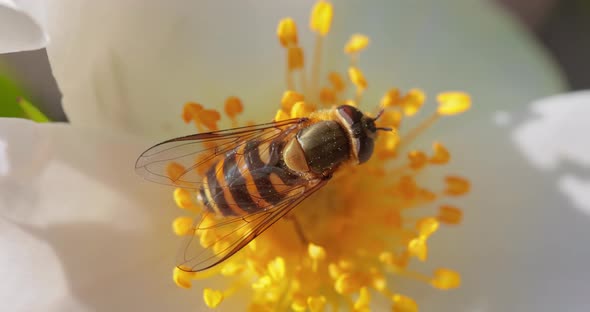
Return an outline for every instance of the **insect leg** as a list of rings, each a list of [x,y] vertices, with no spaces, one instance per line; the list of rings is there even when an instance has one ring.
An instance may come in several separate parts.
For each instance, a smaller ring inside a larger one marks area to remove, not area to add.
[[[294,214],[289,214],[291,215],[286,216],[286,220],[287,219],[293,223],[294,227],[295,230],[301,241],[304,246],[307,246],[309,242],[309,241],[305,235],[301,225]]]

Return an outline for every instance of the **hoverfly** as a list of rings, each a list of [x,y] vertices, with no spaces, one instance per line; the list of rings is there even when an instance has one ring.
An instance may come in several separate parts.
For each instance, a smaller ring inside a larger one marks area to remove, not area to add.
[[[257,125],[185,136],[165,141],[150,148],[140,155],[135,166],[136,172],[147,180],[193,190],[204,207],[202,215],[194,221],[194,232],[212,229],[222,233],[210,242],[203,242],[191,234],[177,266],[186,271],[201,271],[212,267],[230,257],[284,216],[305,199],[325,185],[336,171],[346,163],[361,164],[369,160],[373,152],[377,130],[392,130],[388,128],[379,128],[374,124],[382,111],[373,119],[352,106],[342,105],[330,110],[316,113],[308,118],[298,118]],[[172,162],[182,165],[183,171],[176,175],[167,174],[167,166]]]

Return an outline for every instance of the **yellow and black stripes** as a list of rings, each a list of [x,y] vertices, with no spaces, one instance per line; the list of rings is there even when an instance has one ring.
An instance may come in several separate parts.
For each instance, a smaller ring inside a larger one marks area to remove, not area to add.
[[[199,191],[204,205],[217,214],[225,216],[238,216],[252,213],[262,209],[266,209],[282,201],[299,181],[299,177],[289,172],[285,167],[281,157],[282,144],[277,140],[262,144],[252,141],[227,154],[225,158],[221,159],[206,172],[203,180],[203,184]]]

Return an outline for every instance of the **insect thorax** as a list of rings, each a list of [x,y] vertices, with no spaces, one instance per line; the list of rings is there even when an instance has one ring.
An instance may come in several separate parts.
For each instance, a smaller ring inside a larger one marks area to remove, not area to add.
[[[299,131],[296,136],[289,141],[285,147],[284,154],[285,164],[292,170],[303,173],[310,173],[315,175],[319,175],[333,172],[341,163],[348,160],[350,156],[349,138],[338,122],[331,120],[324,120],[316,123]]]

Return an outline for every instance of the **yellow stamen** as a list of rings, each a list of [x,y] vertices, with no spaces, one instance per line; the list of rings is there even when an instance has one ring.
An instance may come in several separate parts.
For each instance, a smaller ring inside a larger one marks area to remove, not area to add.
[[[203,106],[197,103],[191,102],[189,102],[184,105],[182,114],[182,118],[186,124],[187,123],[188,123],[194,119],[194,116],[201,112],[204,109]]]
[[[445,180],[447,187],[445,190],[445,194],[452,196],[460,196],[465,194],[469,192],[470,188],[470,182],[466,179],[461,177],[455,176],[446,176]]]
[[[256,281],[256,282],[252,284],[252,288],[255,289],[265,289],[269,288],[272,284],[272,280],[270,276],[266,275],[262,276]]]
[[[286,48],[292,45],[298,45],[298,40],[297,27],[295,21],[291,18],[283,18],[279,23],[277,29],[277,35],[282,46]]]
[[[333,16],[333,8],[331,3],[324,1],[319,0],[314,6],[311,13],[310,22],[310,26],[311,30],[322,36],[327,35],[330,30],[331,25]]]
[[[173,194],[174,200],[177,206],[183,209],[197,209],[197,207],[194,201],[193,202],[193,197],[191,193],[187,190],[182,188],[176,188]]]
[[[242,102],[239,98],[234,96],[231,96],[226,99],[225,103],[224,108],[226,114],[232,121],[233,127],[237,127],[236,119],[237,115],[238,115],[243,112],[243,106]]]
[[[328,79],[336,92],[339,92],[343,91],[346,87],[346,85],[342,77],[339,73],[335,72],[330,72],[328,76]]]
[[[434,275],[430,282],[432,286],[439,289],[446,290],[459,287],[461,283],[460,275],[457,272],[447,269],[442,268],[435,270]]]
[[[204,248],[208,248],[214,245],[216,241],[217,242],[218,238],[216,234],[213,230],[199,230],[200,233],[199,238],[200,245]]]
[[[320,90],[320,101],[324,104],[335,104],[337,99],[336,92],[332,89],[325,87]]]
[[[186,171],[186,169],[180,164],[175,162],[171,162],[167,164],[166,173],[167,176],[172,182],[177,183],[182,176]]]
[[[358,104],[364,91],[367,87],[367,82],[362,72],[358,67],[352,66],[348,69],[349,78],[351,81],[356,87],[355,102]]]
[[[178,217],[174,220],[173,225],[173,230],[176,235],[181,236],[192,234],[193,234],[193,219],[189,217]]]
[[[317,260],[321,260],[325,259],[326,255],[326,252],[324,248],[318,245],[316,245],[312,243],[308,244],[308,253],[310,257],[311,258]]]
[[[392,310],[392,312],[418,312],[418,306],[416,302],[411,298],[400,294],[395,294],[392,298],[392,300],[394,304]]]
[[[380,138],[384,143],[380,145],[377,151],[378,156],[382,159],[393,158],[397,155],[397,151],[400,143],[400,139],[399,135],[395,132],[386,132],[380,134]]]
[[[283,96],[281,100],[281,106],[284,111],[285,112],[290,113],[292,108],[295,103],[300,102],[304,100],[304,96],[303,95],[299,93],[294,91],[288,90],[283,93]]]
[[[361,52],[363,50],[367,47],[369,43],[369,39],[367,36],[360,34],[353,34],[345,46],[344,51],[345,53],[349,54]]]
[[[427,243],[426,242],[426,238],[424,237],[420,237],[413,239],[409,242],[408,247],[408,252],[413,256],[417,258],[422,262],[426,261],[428,253]]]
[[[304,64],[304,53],[302,48],[300,47],[289,47],[288,50],[288,67],[290,71],[302,69]]]
[[[212,308],[216,308],[223,301],[224,297],[223,293],[221,291],[210,289],[212,288],[205,288],[203,292],[203,295],[204,301],[208,307]]]
[[[323,37],[328,34],[331,26],[333,13],[333,7],[329,2],[319,1],[313,7],[310,18],[310,26],[311,30],[317,33],[315,41],[313,59],[311,70],[311,93],[315,94],[319,88],[319,80],[321,64],[321,60],[323,45]]]
[[[415,170],[417,170],[423,168],[426,164],[428,159],[425,153],[421,151],[412,151],[408,153],[408,158],[410,162],[409,167]]]
[[[420,236],[424,237],[428,237],[432,235],[435,231],[436,232],[439,227],[439,223],[436,219],[431,217],[426,217],[428,218],[423,218],[418,221],[416,225],[416,229],[418,230]]]
[[[307,298],[307,305],[308,305],[311,312],[320,312],[324,311],[326,303],[326,298],[323,296],[311,296]]]
[[[437,100],[439,104],[437,111],[440,115],[454,115],[462,113],[469,109],[471,105],[471,100],[469,95],[465,93],[461,92],[445,92],[447,93],[442,93],[437,96]]]
[[[385,277],[382,273],[377,273],[379,274],[374,274],[372,277],[372,282],[371,284],[373,288],[380,292],[385,292],[387,289],[387,281]]]
[[[217,130],[217,122],[220,120],[221,116],[216,110],[212,110],[204,109],[202,105],[192,102],[187,102],[183,108],[182,119],[187,123],[193,121],[199,130],[199,131],[203,131],[203,126],[212,131]]]
[[[192,280],[194,277],[195,273],[191,272],[184,271],[180,269],[176,266],[173,271],[173,279],[176,284],[180,287],[187,289],[192,287]]]
[[[349,74],[349,78],[353,84],[357,87],[357,90],[361,92],[365,90],[367,87],[367,82],[361,70],[357,67],[349,67],[348,74]]]
[[[291,111],[291,118],[300,118],[308,116],[311,112],[315,111],[315,108],[311,105],[310,105],[303,101],[302,101],[295,103]]]
[[[282,110],[278,110],[274,118],[275,121],[279,121],[286,120],[291,118],[290,114],[286,113],[285,111],[281,109]]]
[[[450,159],[450,154],[448,150],[442,144],[438,142],[433,142],[433,147],[434,155],[429,159],[430,163],[437,164],[439,165],[448,163]]]
[[[401,98],[401,105],[403,108],[405,116],[412,116],[416,114],[420,109],[423,105],[426,99],[426,95],[422,90],[418,89],[411,89],[408,93]]]
[[[370,308],[369,307],[369,306],[371,298],[370,293],[367,287],[362,287],[360,290],[359,296],[357,300],[355,301],[354,306],[355,311],[359,311]]]
[[[275,259],[270,262],[269,261],[268,268],[269,275],[273,280],[277,281],[281,281],[285,275],[285,272],[286,268],[284,259],[281,257],[276,257]]]
[[[377,121],[377,125],[381,127],[390,127],[395,129],[399,129],[402,119],[402,113],[396,110],[389,110],[384,112],[383,112],[379,119]]]
[[[293,301],[291,304],[291,308],[295,311],[299,312],[300,311],[306,311],[307,307],[307,302],[304,296],[299,294],[299,295],[294,296]]]
[[[437,221],[438,220],[442,223],[453,225],[460,224],[462,220],[463,213],[462,212],[459,208],[449,205],[444,205],[439,207],[439,213],[437,217]]]
[[[330,263],[328,266],[328,272],[331,278],[334,279],[338,279],[344,272],[338,265],[334,263]]]
[[[334,287],[335,291],[340,294],[350,294],[355,292],[359,290],[361,284],[358,276],[356,276],[353,274],[346,273],[339,276],[335,282]]]
[[[225,264],[224,264],[221,270],[221,274],[225,276],[233,276],[239,274],[244,271],[245,268],[244,265],[238,264],[234,262],[229,262]]]
[[[255,303],[248,306],[248,312],[274,312],[275,310],[273,305],[271,304],[273,303]]]
[[[382,98],[380,103],[381,107],[385,108],[389,108],[397,106],[399,106],[401,102],[401,97],[399,89],[395,88],[393,88],[388,91]]]

